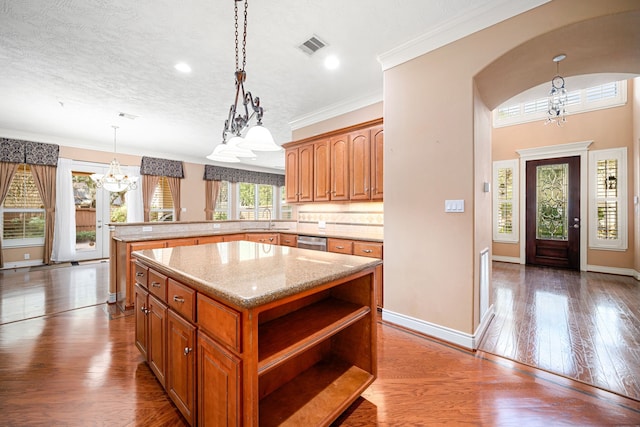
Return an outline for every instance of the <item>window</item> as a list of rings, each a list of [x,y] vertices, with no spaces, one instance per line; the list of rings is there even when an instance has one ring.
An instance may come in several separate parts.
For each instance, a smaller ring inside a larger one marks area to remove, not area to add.
[[[493,163],[493,240],[501,242],[518,242],[518,205],[519,201],[518,192],[518,159],[498,161]]]
[[[572,114],[619,106],[626,103],[627,86],[626,81],[619,81],[604,84],[580,90],[571,91],[567,93],[567,114]],[[524,123],[539,120],[543,120],[546,118],[548,106],[548,99],[545,97],[526,102],[510,104],[503,104],[493,111],[493,123],[494,127],[500,127]]]
[[[279,187],[280,197],[280,219],[293,220],[293,205],[286,203],[286,186],[281,186],[283,187]]]
[[[627,153],[626,148],[591,151],[589,155],[590,164],[589,181],[590,202],[589,211],[589,244],[591,248],[611,250],[627,250],[627,178],[626,171],[627,161],[626,157]]]
[[[239,183],[238,186],[239,197],[238,195],[239,205],[238,213],[239,219],[252,220],[266,220],[277,217],[274,214],[274,190],[276,187],[270,185],[266,185],[246,183]]]
[[[169,185],[166,177],[162,176],[159,180],[151,202],[150,209],[149,220],[157,222],[170,221],[174,221],[174,215],[173,202]]]
[[[45,212],[40,195],[35,184],[29,165],[21,164],[15,174],[2,207],[2,230],[3,246],[8,247],[36,245],[43,245],[45,232]]]
[[[219,193],[216,202],[214,214],[214,220],[225,220],[230,219],[230,205],[229,201],[230,189],[230,183],[227,181],[222,181],[220,187]]]

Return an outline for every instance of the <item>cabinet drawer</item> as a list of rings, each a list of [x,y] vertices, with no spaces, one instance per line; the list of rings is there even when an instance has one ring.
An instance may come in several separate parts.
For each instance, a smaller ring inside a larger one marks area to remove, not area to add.
[[[287,234],[281,233],[280,236],[280,245],[285,246],[296,247],[297,245],[297,235],[293,234]]]
[[[135,266],[135,271],[134,275],[135,279],[135,282],[146,288],[147,288],[147,286],[148,268],[146,266],[139,264],[136,261]]]
[[[242,352],[241,343],[241,315],[240,313],[201,294],[197,294],[197,323],[202,328],[213,338],[217,341],[238,352]]]
[[[354,242],[353,254],[356,255],[368,257],[378,258],[382,259],[382,243],[366,242]]]
[[[149,268],[148,275],[148,287],[149,291],[164,302],[167,303],[167,277],[164,275]]]
[[[195,322],[195,315],[196,293],[193,289],[189,288],[170,278],[168,280],[168,303],[170,307],[191,322]]]
[[[329,238],[327,241],[327,251],[332,252],[346,254],[353,254],[353,241],[349,240]]]

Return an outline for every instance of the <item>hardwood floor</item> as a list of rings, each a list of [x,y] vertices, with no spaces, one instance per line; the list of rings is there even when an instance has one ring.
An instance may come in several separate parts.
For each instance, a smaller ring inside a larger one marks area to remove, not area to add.
[[[640,283],[631,277],[589,272],[581,272],[494,262],[492,275],[493,297],[496,313],[479,346],[481,350],[571,378],[635,399],[640,401]]]
[[[487,425],[640,425],[640,402],[628,399],[561,377],[482,352],[471,353],[387,324],[378,323],[379,378],[334,424],[341,426],[464,424]],[[50,313],[39,317],[33,316],[28,304],[24,304],[26,320],[16,320],[0,325],[0,426],[85,426],[90,425],[139,426],[180,426],[186,424],[153,375],[133,343],[134,316],[109,317],[105,303],[72,310],[60,303],[58,315],[48,307],[37,312]],[[86,281],[69,271],[39,279],[31,272],[21,285],[28,287],[29,279],[57,281],[63,276],[65,284],[56,283],[55,296],[45,297],[45,305],[74,299],[63,292],[92,294],[103,284]],[[19,285],[13,276],[0,273],[0,293]],[[97,277],[106,278],[100,271],[109,265],[93,263]],[[90,268],[83,265],[64,269]],[[16,309],[11,318],[17,318]]]

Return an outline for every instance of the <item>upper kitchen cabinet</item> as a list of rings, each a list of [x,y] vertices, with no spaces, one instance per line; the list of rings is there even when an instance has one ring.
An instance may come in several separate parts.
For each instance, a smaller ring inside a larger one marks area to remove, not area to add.
[[[307,145],[294,148],[287,148],[285,152],[285,185],[286,201],[289,203],[302,202],[309,202],[313,201],[314,184],[314,160],[313,145]]]
[[[286,151],[285,155],[286,197],[288,202],[303,202],[354,201],[383,200],[383,131],[382,118],[372,121],[309,138],[284,144]],[[307,184],[309,188],[301,188]]]

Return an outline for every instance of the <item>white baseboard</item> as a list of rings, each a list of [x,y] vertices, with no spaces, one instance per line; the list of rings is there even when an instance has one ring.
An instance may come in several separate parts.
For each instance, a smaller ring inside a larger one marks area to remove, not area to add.
[[[513,263],[520,264],[521,262],[520,258],[518,257],[499,256],[493,255],[492,257],[492,261],[496,261],[509,263]]]
[[[491,304],[480,324],[473,335],[422,320],[384,309],[382,311],[382,318],[383,320],[426,335],[472,350],[477,349],[480,340],[494,314],[494,306]]]
[[[12,262],[8,262],[4,263],[3,269],[23,268],[28,267],[39,266],[43,265],[43,260],[41,259],[37,259],[33,260],[21,261]]]
[[[630,268],[621,268],[604,266],[592,265],[587,265],[587,271],[612,274],[627,276],[630,276],[640,280],[640,272]]]

